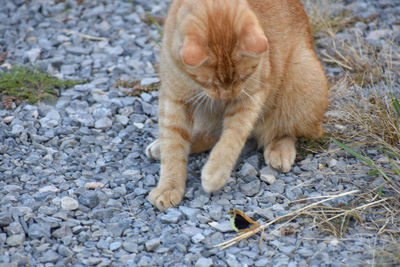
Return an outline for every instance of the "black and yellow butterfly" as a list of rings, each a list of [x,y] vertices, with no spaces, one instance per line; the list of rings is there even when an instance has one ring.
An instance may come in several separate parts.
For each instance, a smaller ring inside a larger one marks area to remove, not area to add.
[[[253,220],[245,214],[245,213],[238,209],[230,209],[229,213],[230,215],[230,220],[232,224],[232,228],[236,231],[239,232],[243,232],[250,231],[258,227],[259,223],[258,222]]]

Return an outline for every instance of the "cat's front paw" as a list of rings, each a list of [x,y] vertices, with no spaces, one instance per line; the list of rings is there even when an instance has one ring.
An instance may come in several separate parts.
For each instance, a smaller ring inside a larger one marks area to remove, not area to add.
[[[177,188],[160,186],[152,190],[151,191],[149,195],[149,201],[161,211],[173,206],[177,206],[181,201],[183,197],[184,193],[184,189],[181,190]]]
[[[146,156],[153,159],[158,160],[162,159],[161,158],[161,143],[159,139],[157,139],[149,145],[147,147],[145,151]]]
[[[213,166],[213,164],[209,162],[203,167],[203,168],[201,176],[202,184],[203,189],[207,192],[212,192],[216,191],[224,186],[228,180],[230,176],[230,170],[226,171],[225,169],[220,166]]]
[[[264,157],[266,164],[270,164],[274,168],[280,171],[285,172],[290,172],[291,168],[294,163],[296,155],[295,142],[294,138],[287,137],[279,140],[270,144],[264,152]]]

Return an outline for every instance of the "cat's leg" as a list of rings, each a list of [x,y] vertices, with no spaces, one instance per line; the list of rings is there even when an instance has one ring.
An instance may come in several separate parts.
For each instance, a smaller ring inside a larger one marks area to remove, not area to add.
[[[270,164],[274,168],[283,172],[289,172],[291,168],[294,163],[296,155],[296,150],[295,146],[296,138],[292,137],[285,137],[272,141],[264,150],[264,157],[266,164]]]
[[[253,96],[254,102],[247,103],[237,103],[228,107],[225,112],[224,117],[224,127],[220,139],[211,151],[208,161],[203,168],[201,177],[202,181],[202,185],[205,191],[210,192],[216,191],[225,185],[230,176],[231,171],[247,139],[251,132],[260,110],[263,97],[263,95]]]
[[[327,82],[322,68],[315,54],[312,50],[302,48],[293,52],[293,56],[286,75],[281,91],[280,98],[276,99],[274,109],[266,110],[262,119],[258,121],[255,130],[255,135],[258,141],[259,145],[264,147],[264,158],[266,163],[271,165],[273,168],[286,172],[290,171],[295,159],[296,153],[295,147],[296,137],[304,137],[316,139],[323,135],[322,123],[323,115],[327,107],[328,95]]]
[[[149,146],[150,153],[157,154],[158,150],[160,151],[161,164],[160,177],[157,187],[150,192],[149,197],[150,202],[160,210],[164,210],[172,206],[178,205],[181,201],[185,191],[186,177],[187,161],[190,148],[190,135],[191,129],[190,120],[186,111],[186,107],[179,101],[174,101],[166,96],[160,97],[159,128],[160,138],[158,139]]]

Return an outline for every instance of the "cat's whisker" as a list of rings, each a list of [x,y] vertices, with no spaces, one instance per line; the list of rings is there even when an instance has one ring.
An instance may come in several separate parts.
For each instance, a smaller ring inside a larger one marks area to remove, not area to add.
[[[246,89],[243,89],[242,92],[255,104],[256,104],[256,100],[253,98],[255,97],[253,97],[249,94],[247,93]]]
[[[186,104],[188,104],[193,101],[194,104],[204,93],[202,90],[201,92],[200,92],[197,94],[188,99],[185,103]]]

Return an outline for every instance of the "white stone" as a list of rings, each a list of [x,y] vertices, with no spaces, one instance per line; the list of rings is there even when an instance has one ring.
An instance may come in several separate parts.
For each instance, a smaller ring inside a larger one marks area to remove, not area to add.
[[[70,197],[66,196],[61,199],[61,207],[66,210],[74,210],[78,209],[79,205],[78,201]]]
[[[3,123],[8,124],[12,122],[14,118],[14,116],[7,116],[3,118]]]
[[[140,175],[140,171],[139,170],[129,169],[127,170],[125,170],[122,174],[122,175],[127,176],[133,176],[135,177]]]
[[[60,189],[52,185],[48,185],[50,186],[46,186],[39,189],[39,193],[48,192],[55,192],[55,193],[60,191]]]
[[[26,56],[28,57],[30,62],[33,63],[35,63],[40,56],[41,50],[40,48],[34,48],[26,52]]]
[[[260,177],[260,179],[268,184],[272,184],[276,182],[276,177],[274,175],[270,174],[261,174]]]
[[[201,242],[205,239],[204,235],[203,235],[200,233],[199,233],[195,235],[191,238],[194,243],[196,244]]]
[[[133,125],[139,129],[143,129],[144,125],[143,123],[139,123],[135,122],[132,124],[135,124]]]
[[[140,85],[143,86],[148,86],[153,84],[161,82],[160,81],[160,79],[158,78],[144,78],[143,80],[142,78]]]

